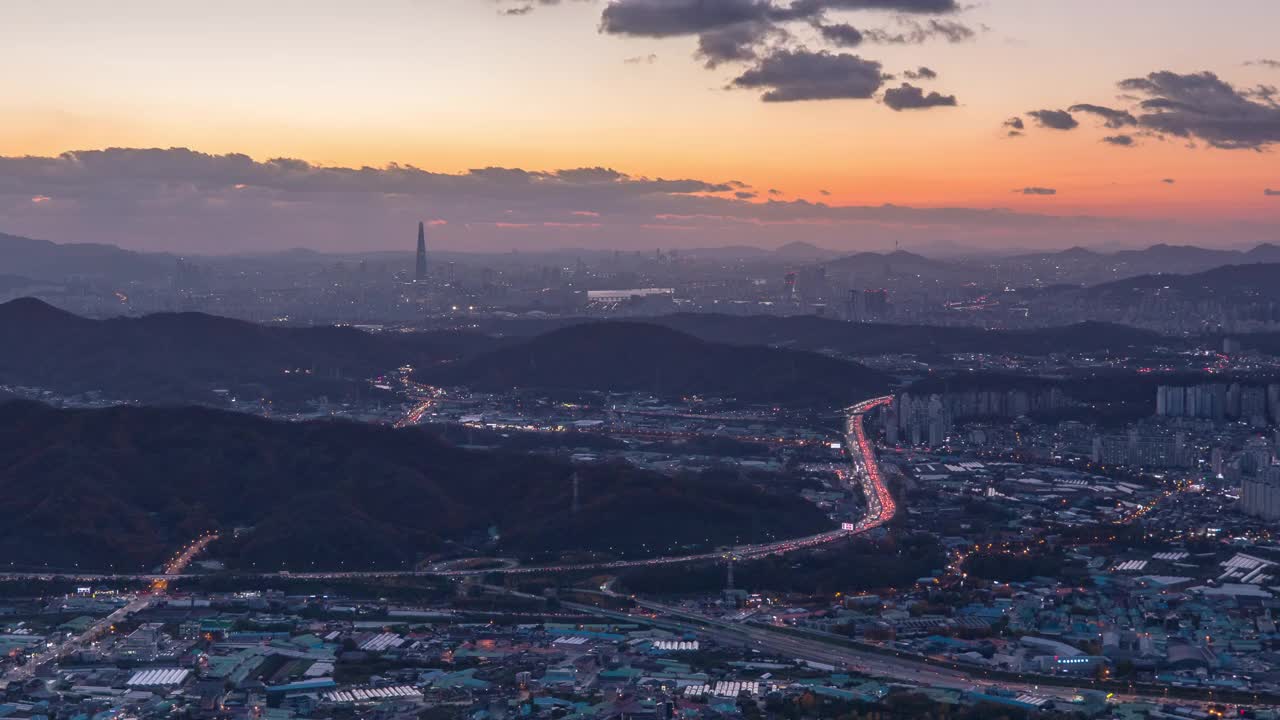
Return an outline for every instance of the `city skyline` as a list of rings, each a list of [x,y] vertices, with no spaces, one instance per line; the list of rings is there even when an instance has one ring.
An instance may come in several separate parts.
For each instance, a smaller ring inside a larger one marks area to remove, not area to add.
[[[13,40],[0,55],[15,72],[0,106],[11,119],[0,139],[0,231],[66,242],[110,242],[134,249],[219,253],[304,247],[335,251],[395,249],[412,221],[430,222],[433,248],[493,251],[559,248],[638,249],[809,241],[841,251],[955,248],[1135,247],[1162,241],[1240,247],[1274,239],[1280,196],[1272,148],[1280,139],[1280,113],[1272,89],[1280,73],[1267,30],[1280,16],[1273,4],[1240,0],[1218,9],[1193,2],[1166,3],[1158,14],[1133,4],[1022,5],[1001,1],[965,8],[947,0],[901,1],[636,0],[539,2],[441,0],[437,2],[385,2],[360,11],[337,3],[188,11],[141,1],[110,9],[72,2],[15,10]]]

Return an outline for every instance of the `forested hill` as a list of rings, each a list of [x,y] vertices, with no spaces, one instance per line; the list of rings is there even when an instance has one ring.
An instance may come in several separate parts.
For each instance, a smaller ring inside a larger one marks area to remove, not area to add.
[[[419,430],[339,422],[285,423],[210,409],[121,407],[99,410],[55,410],[41,404],[14,401],[0,405],[0,557],[38,567],[133,570],[146,569],[207,528],[252,527],[236,544],[228,559],[244,567],[306,569],[403,567],[456,541],[484,545],[492,528],[501,536],[491,551],[547,559],[565,550],[611,551],[633,558],[687,545],[708,548],[740,542],[804,535],[830,528],[829,519],[811,503],[741,480],[736,473],[670,477],[619,464],[580,467],[581,510],[570,515],[573,467],[565,462],[521,454],[470,451],[448,445]]]
[[[736,399],[742,402],[813,407],[838,407],[885,391],[890,378],[865,366],[810,352],[709,342],[669,328],[643,322],[590,322],[554,330],[445,367],[421,372],[423,379],[440,384],[454,384],[494,391],[521,387],[559,390],[640,391],[669,396],[695,395]]]

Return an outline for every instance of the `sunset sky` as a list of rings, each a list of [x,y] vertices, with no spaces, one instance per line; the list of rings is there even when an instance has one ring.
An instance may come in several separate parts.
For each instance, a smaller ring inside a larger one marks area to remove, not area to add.
[[[482,250],[564,247],[689,247],[807,240],[838,249],[883,249],[889,245],[1001,247],[1140,245],[1163,241],[1238,246],[1280,237],[1280,43],[1280,4],[1272,0],[976,0],[654,0],[284,0],[193,4],[143,0],[13,0],[4,8],[0,68],[0,231],[67,242],[107,241],[133,248],[215,253],[306,246],[328,251],[408,247],[417,217],[433,222],[433,246]]]

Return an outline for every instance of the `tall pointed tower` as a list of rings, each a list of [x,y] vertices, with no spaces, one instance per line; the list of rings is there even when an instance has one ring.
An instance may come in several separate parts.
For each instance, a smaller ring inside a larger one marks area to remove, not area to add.
[[[425,282],[427,275],[427,261],[426,252],[425,229],[424,223],[420,220],[418,228],[416,259],[416,267],[415,280],[418,282]]]

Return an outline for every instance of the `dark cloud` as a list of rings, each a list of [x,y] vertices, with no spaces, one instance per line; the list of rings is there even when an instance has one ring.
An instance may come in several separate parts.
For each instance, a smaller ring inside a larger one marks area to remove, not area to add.
[[[917,43],[938,37],[954,42],[972,38],[974,30],[952,19],[913,19],[909,14],[942,14],[960,9],[955,0],[610,0],[601,13],[600,32],[643,37],[698,36],[697,56],[711,69],[726,63],[747,63],[751,65],[730,83],[733,87],[765,90],[761,99],[770,102],[874,97],[886,78],[879,63],[849,54],[810,50],[802,47],[780,47],[790,36],[785,24],[803,21],[813,25],[826,43],[845,48],[859,46],[872,32],[876,43]],[[886,9],[897,12],[898,31],[863,31],[848,23],[826,23],[826,12]],[[948,97],[935,93],[916,99],[907,88],[895,91],[897,108],[947,105]],[[932,79],[938,75],[931,69],[922,67],[907,73],[907,79]]]
[[[949,20],[930,19],[924,22],[908,18],[901,18],[899,22],[903,29],[894,31],[881,29],[868,29],[863,32],[867,42],[886,44],[920,44],[935,39],[942,39],[954,43],[966,41],[973,38],[977,33],[966,25],[957,21]]]
[[[900,87],[887,89],[884,93],[883,98],[885,104],[895,111],[899,111],[911,109],[924,109],[936,107],[953,107],[958,104],[955,95],[944,96],[937,92],[931,92],[926,95],[922,89],[904,82]]]
[[[1106,127],[1114,129],[1137,125],[1137,118],[1130,112],[1092,104],[1076,104],[1069,108],[1069,112],[1081,112],[1093,114],[1103,118]]]
[[[744,23],[767,23],[786,17],[786,13],[767,0],[613,0],[603,9],[600,28],[605,33],[637,36],[662,37],[699,34]]]
[[[743,200],[747,200],[752,199],[757,197],[757,193],[750,191],[738,191],[733,194],[738,199]]]
[[[959,7],[955,0],[796,0],[789,5],[777,0],[611,0],[602,11],[600,28],[603,33],[653,37],[694,35],[743,23],[776,23],[803,20],[818,21],[827,10],[887,10],[902,13],[940,14],[956,11]],[[931,36],[952,37],[973,32],[964,26],[954,27],[943,21],[936,27],[926,24],[915,24],[905,17],[903,21],[909,26],[903,34],[908,37],[921,32]]]
[[[1118,134],[1120,135],[1106,136],[1102,138],[1102,142],[1117,146],[1130,147],[1134,145],[1135,141],[1132,136],[1125,134]]]
[[[349,168],[321,166],[295,159],[256,160],[244,154],[211,155],[180,148],[79,151],[56,156],[0,156],[0,210],[5,232],[66,242],[103,242],[186,254],[270,251],[302,246],[318,250],[354,252],[399,248],[410,253],[418,220],[432,221],[430,247],[476,251],[535,250],[568,247],[616,248],[693,247],[739,244],[774,246],[797,239],[842,248],[886,246],[894,241],[923,245],[942,237],[977,247],[997,247],[1013,238],[1028,245],[1065,246],[1087,239],[1089,244],[1191,243],[1212,233],[1242,243],[1274,239],[1274,223],[1054,216],[994,209],[837,205],[799,200],[739,200],[733,193],[747,190],[731,182],[688,178],[646,178],[607,168],[581,168],[553,171],[490,167],[458,173],[438,173],[406,165]]]
[[[1280,60],[1268,59],[1257,59],[1259,60],[1248,61],[1244,63],[1247,66],[1259,66],[1274,69],[1280,69]]]
[[[845,53],[835,54],[824,51],[814,52],[803,50],[778,50],[767,56],[733,80],[732,86],[747,89],[764,89],[763,100],[767,102],[785,102],[830,99],[865,99],[873,97],[884,82],[881,63]]]
[[[698,56],[710,69],[728,62],[746,62],[756,60],[766,40],[786,38],[787,32],[777,23],[802,17],[789,9],[776,6],[769,0],[613,0],[603,10],[600,27],[602,32],[629,36],[666,37],[690,35],[698,35]]]
[[[1265,188],[1264,191],[1264,196],[1275,197],[1280,197],[1280,190]]]
[[[930,68],[925,66],[921,66],[914,70],[906,70],[903,74],[907,79],[926,80],[930,80],[938,78],[938,73]]]
[[[1172,178],[1165,178],[1160,182],[1167,184],[1175,184],[1176,180]]]
[[[819,193],[823,196],[830,196],[831,194],[832,193],[828,190],[824,189],[819,189]]]
[[[709,69],[727,62],[744,62],[757,59],[761,47],[772,37],[785,37],[786,31],[772,23],[760,21],[739,23],[725,27],[707,31],[699,35],[697,54]]]
[[[1242,95],[1248,98],[1261,101],[1266,104],[1276,105],[1276,97],[1280,96],[1280,89],[1275,86],[1261,84],[1254,87],[1240,91]]]
[[[884,10],[905,13],[940,14],[958,11],[961,6],[954,0],[796,0],[792,7],[804,11],[820,12],[824,10]]]
[[[863,42],[864,36],[858,29],[848,23],[824,24],[819,22],[814,25],[826,41],[840,47],[855,47]]]
[[[576,183],[607,183],[625,180],[627,176],[611,168],[597,167],[589,168],[566,169],[555,171],[554,176],[559,179]],[[732,182],[725,185],[732,186]]]
[[[932,19],[924,22],[904,17],[897,19],[901,29],[891,30],[876,28],[861,30],[847,23],[823,24],[819,15],[814,23],[824,40],[841,47],[855,47],[865,42],[884,44],[920,44],[933,39],[944,39],[950,42],[960,42],[973,38],[976,33],[969,27],[957,21]]]
[[[658,59],[658,55],[651,53],[650,54],[630,57],[623,60],[624,64],[634,65],[647,64],[654,64]]]
[[[1021,131],[1025,129],[1025,124],[1022,118],[1016,116],[1006,120],[1003,124],[1004,127],[1010,128],[1015,131]]]
[[[1029,186],[1021,189],[1014,190],[1013,192],[1025,195],[1048,196],[1056,195],[1056,189],[1044,187]]]
[[[777,196],[782,194],[781,190],[774,188],[770,188],[767,193],[772,196]]]
[[[316,166],[299,159],[279,158],[259,162],[243,154],[211,155],[182,148],[162,149],[115,149],[78,151],[51,158],[29,157],[0,157],[0,193],[28,193],[23,184],[32,182],[44,189],[39,192],[66,198],[78,188],[96,185],[111,176],[122,190],[157,183],[176,183],[197,192],[226,190],[265,189],[287,193],[313,193],[318,196],[351,193],[414,194],[500,194],[509,190],[549,195],[570,191],[598,196],[619,195],[725,193],[744,187],[736,181],[711,183],[699,180],[633,177],[610,168],[595,167],[542,171],[496,167],[477,168],[460,174],[432,173],[412,166],[393,164],[383,168],[344,168]]]
[[[530,14],[535,8],[535,6],[552,6],[560,4],[560,0],[495,0],[500,5],[513,5],[509,7],[504,7],[499,10],[500,14],[508,16],[522,16]],[[582,2],[587,2],[591,0],[578,0]]]
[[[1061,110],[1053,110],[1043,109],[1028,112],[1027,114],[1034,118],[1041,127],[1058,130],[1070,130],[1076,128],[1079,124],[1069,112]]]
[[[1137,94],[1141,98],[1137,120],[1140,127],[1154,132],[1182,138],[1201,140],[1216,148],[1229,149],[1259,149],[1280,141],[1280,106],[1265,93],[1260,95],[1240,91],[1211,72],[1180,74],[1168,71],[1158,71],[1141,78],[1126,79],[1120,83],[1120,89]]]

